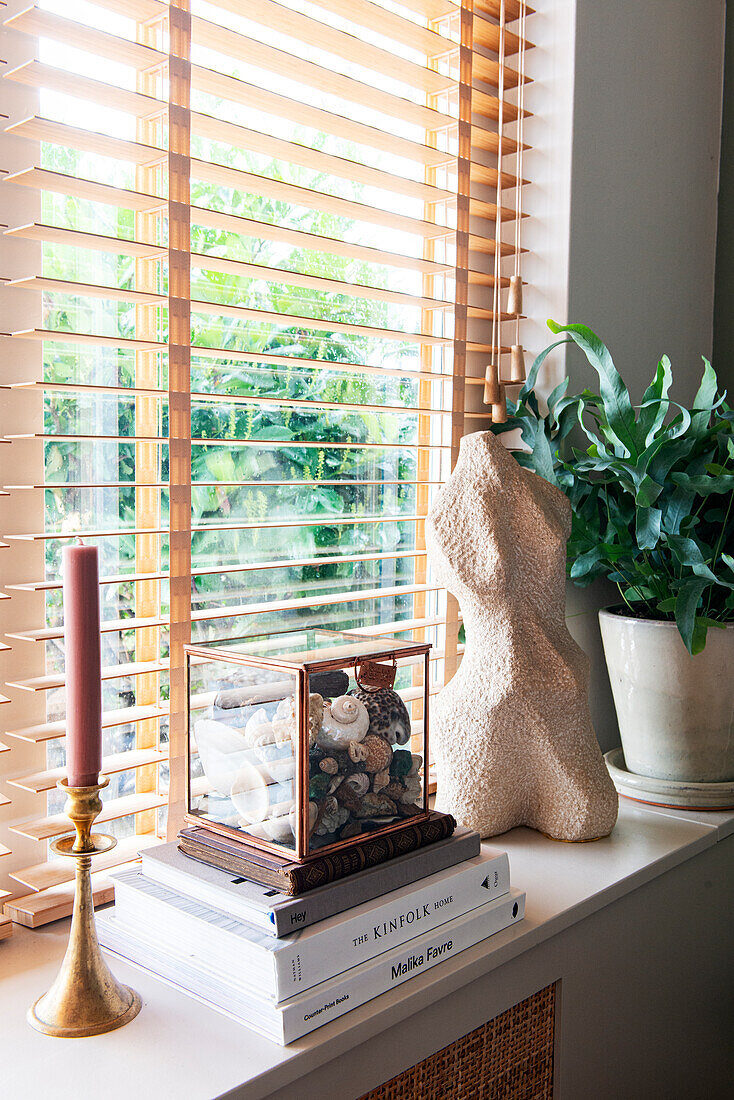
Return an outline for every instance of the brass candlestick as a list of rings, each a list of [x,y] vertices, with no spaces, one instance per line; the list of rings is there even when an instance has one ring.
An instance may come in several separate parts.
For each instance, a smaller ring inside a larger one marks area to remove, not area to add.
[[[27,1019],[32,1026],[45,1034],[60,1037],[82,1037],[104,1033],[122,1026],[134,1018],[141,1008],[141,999],[135,991],[117,982],[103,959],[96,934],[93,897],[90,873],[92,856],[110,851],[116,844],[116,838],[91,832],[91,826],[103,807],[98,792],[109,784],[109,778],[100,775],[98,784],[72,788],[64,778],[56,784],[69,796],[64,810],[75,826],[76,836],[61,837],[52,843],[52,848],[58,855],[75,857],[76,861],[74,906],[68,946],[60,971],[48,992],[39,998],[29,1010]]]

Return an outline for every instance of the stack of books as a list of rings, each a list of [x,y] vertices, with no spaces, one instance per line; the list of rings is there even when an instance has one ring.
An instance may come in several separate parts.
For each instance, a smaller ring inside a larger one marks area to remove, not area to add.
[[[209,862],[202,861],[195,834],[204,832],[204,852],[210,832],[185,829],[178,843],[162,845],[142,853],[142,867],[114,872],[116,906],[96,918],[101,945],[284,1046],[522,919],[525,895],[511,888],[507,854],[480,848],[478,834],[459,828],[452,835],[296,894],[253,881],[231,863],[223,870],[221,851]],[[285,872],[281,884],[298,888]],[[273,874],[270,866],[261,877]]]

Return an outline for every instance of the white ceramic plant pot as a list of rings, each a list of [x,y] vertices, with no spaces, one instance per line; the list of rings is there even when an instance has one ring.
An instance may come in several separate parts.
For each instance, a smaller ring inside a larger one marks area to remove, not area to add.
[[[598,615],[627,769],[637,774],[655,778],[703,782],[722,782],[734,779],[734,623],[723,629],[709,628],[705,650],[694,657],[687,652],[674,623],[646,620],[602,610]]]

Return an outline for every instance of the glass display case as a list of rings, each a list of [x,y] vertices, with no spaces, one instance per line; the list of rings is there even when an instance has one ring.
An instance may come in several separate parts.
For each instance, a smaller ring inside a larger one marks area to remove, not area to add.
[[[357,636],[318,628],[287,633],[186,646],[188,673],[187,821],[238,837],[249,844],[298,861],[364,840],[367,834],[395,830],[428,814],[426,772],[428,741],[430,644]]]

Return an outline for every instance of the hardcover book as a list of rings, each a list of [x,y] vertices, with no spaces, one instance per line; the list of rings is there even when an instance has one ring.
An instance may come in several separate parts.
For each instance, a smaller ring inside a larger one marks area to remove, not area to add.
[[[155,926],[130,928],[114,910],[97,915],[98,936],[101,944],[121,957],[149,971],[178,988],[282,1045],[292,1042],[466,949],[521,921],[524,915],[525,894],[514,889],[498,898],[357,966],[334,978],[277,1004],[234,978],[231,968],[215,968],[196,952],[183,952],[175,936],[156,936]]]
[[[424,933],[509,891],[509,863],[506,853],[486,851],[462,864],[363,904],[280,939],[266,935],[251,925],[175,892],[147,878],[139,869],[122,870],[111,875],[115,887],[117,912],[129,927],[142,930],[158,926],[176,938],[182,949],[194,952],[205,962],[258,989],[278,1002]]]
[[[300,864],[256,849],[206,828],[194,827],[182,830],[179,835],[179,846],[185,854],[292,896],[314,889],[446,838],[454,832],[457,824],[452,816],[433,811],[428,818],[404,827],[394,833],[367,835],[351,846]]]
[[[439,872],[478,855],[480,851],[480,835],[462,827],[450,837],[297,896],[291,896],[186,856],[174,843],[157,846],[142,853],[142,870],[147,877],[171,889],[251,924],[272,935],[283,936]]]

